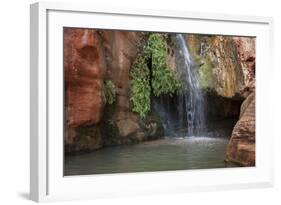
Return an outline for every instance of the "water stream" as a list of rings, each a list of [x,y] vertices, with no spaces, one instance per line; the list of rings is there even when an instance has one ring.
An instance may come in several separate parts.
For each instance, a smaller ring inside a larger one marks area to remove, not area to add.
[[[196,71],[196,67],[193,62],[185,40],[182,34],[176,34],[176,40],[179,51],[179,54],[177,62],[177,73],[179,74],[179,78],[183,81],[186,87],[185,91],[184,91],[176,95],[177,99],[172,99],[168,96],[161,96],[153,100],[153,106],[154,110],[160,117],[165,130],[165,136],[198,136],[203,134],[206,130],[206,123],[205,102],[203,94],[200,87],[198,74]],[[171,107],[176,107],[176,109],[172,109]]]
[[[187,91],[183,93],[180,97],[183,102],[178,105],[185,104],[185,113],[187,121],[188,135],[192,135],[191,136],[199,134],[205,127],[205,117],[204,100],[201,89],[199,84],[198,75],[194,68],[194,65],[190,54],[185,40],[182,34],[176,34],[176,38],[180,48],[180,52],[184,60],[184,67],[179,66],[178,69],[184,69],[184,72],[182,72],[187,83]]]

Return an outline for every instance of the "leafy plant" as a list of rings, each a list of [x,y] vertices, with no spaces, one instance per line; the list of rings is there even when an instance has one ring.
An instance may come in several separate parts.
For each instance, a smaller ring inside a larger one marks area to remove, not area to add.
[[[111,104],[113,104],[115,102],[116,96],[116,92],[114,83],[110,80],[106,80],[104,83],[104,95],[106,103]]]
[[[150,97],[151,89],[149,83],[149,69],[146,63],[146,58],[142,55],[139,54],[136,59],[133,65],[130,73],[131,81],[131,87],[132,95],[131,99],[133,103],[133,111],[136,112],[143,118],[147,116],[151,109]]]
[[[175,72],[172,69],[168,68],[167,61],[166,63],[167,55],[167,47],[165,35],[161,34],[153,33],[155,34],[150,35],[148,44],[151,52],[152,60],[152,73],[153,75],[152,84],[154,95],[158,96],[162,94],[173,94],[178,90],[183,87],[179,80],[178,79]]]
[[[143,119],[147,116],[151,110],[151,90],[153,90],[153,95],[158,96],[162,94],[169,94],[171,95],[178,91],[182,90],[184,87],[177,77],[175,72],[172,69],[168,68],[167,61],[167,44],[166,42],[167,38],[165,35],[156,33],[151,33],[147,41],[147,44],[143,46],[136,58],[131,68],[130,74],[132,91],[131,96],[131,101],[133,102],[133,106],[132,110],[138,113]],[[152,62],[151,68],[148,67],[148,61],[151,60]],[[152,73],[152,76],[150,76],[150,68]]]

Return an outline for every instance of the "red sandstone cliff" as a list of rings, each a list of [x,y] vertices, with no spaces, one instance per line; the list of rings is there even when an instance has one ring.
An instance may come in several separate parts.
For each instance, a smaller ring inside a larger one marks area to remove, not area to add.
[[[129,74],[131,65],[135,58],[137,53],[139,44],[144,36],[143,32],[107,31],[102,31],[91,29],[82,29],[66,28],[64,31],[64,66],[66,119],[65,130],[65,137],[66,151],[93,150],[101,147],[105,145],[129,143],[133,142],[142,141],[148,138],[156,137],[159,126],[153,122],[146,124],[140,120],[139,116],[132,112],[130,108],[130,85]],[[113,82],[116,90],[116,102],[112,105],[107,105],[107,109],[105,109],[104,83],[106,79]]]
[[[247,97],[241,106],[240,113],[240,119],[236,124],[233,130],[231,138],[227,148],[226,161],[244,166],[255,166],[255,38],[249,38],[235,37],[234,40],[237,46],[238,54],[240,61],[244,77],[244,81],[245,85],[242,94]]]
[[[100,122],[102,116],[104,103],[102,96],[102,90],[104,75],[106,67],[103,51],[100,44],[100,39],[96,31],[89,29],[80,29],[66,28],[64,31],[64,69],[66,110],[67,125],[70,129],[66,136],[66,141],[70,143],[76,138],[76,131],[74,129],[82,125],[89,125]]]
[[[141,141],[161,136],[159,125],[153,121],[145,123],[131,110],[130,97],[130,82],[129,75],[130,69],[138,50],[139,45],[145,37],[145,33],[139,32],[111,31],[102,31],[91,29],[83,29],[65,28],[64,33],[64,67],[65,89],[65,142],[69,151],[80,150],[91,150],[99,148],[105,145],[118,144]],[[255,165],[255,122],[254,118],[255,106],[254,96],[255,84],[255,39],[249,38],[233,37],[195,37],[189,34],[188,43],[200,66],[202,78],[209,80],[204,85],[222,96],[230,99],[237,95],[244,97],[249,96],[242,106],[239,120],[234,129],[227,150],[227,161],[243,165]],[[104,98],[104,80],[110,80],[114,83],[116,90],[116,101],[114,105],[106,105]],[[175,59],[168,55],[167,63],[174,65]],[[230,113],[234,112],[231,105],[227,107]],[[203,52],[201,42],[205,42]],[[211,44],[212,49],[208,49]]]
[[[240,119],[235,126],[233,130],[231,138],[227,148],[226,159],[227,162],[236,164],[244,166],[255,166],[255,94],[253,93],[247,97],[247,98],[243,103],[241,107]]]

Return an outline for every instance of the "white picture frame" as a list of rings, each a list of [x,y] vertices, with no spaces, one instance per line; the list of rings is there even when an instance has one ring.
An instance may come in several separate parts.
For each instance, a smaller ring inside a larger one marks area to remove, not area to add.
[[[163,11],[117,8],[98,8],[94,5],[59,3],[44,3],[31,4],[30,23],[30,112],[31,125],[30,130],[30,198],[36,202],[45,201],[79,199],[149,194],[172,193],[195,191],[200,191],[273,186],[273,134],[270,134],[270,122],[271,116],[263,108],[270,105],[267,90],[270,85],[269,71],[273,69],[272,63],[273,37],[273,19],[269,17],[244,16],[176,11]],[[64,26],[73,27],[98,28],[133,30],[181,32],[232,35],[256,36],[257,44],[256,57],[256,117],[256,166],[245,168],[174,171],[121,174],[64,177],[62,171],[63,163],[62,110],[63,100],[62,77],[63,73],[62,54],[62,30]]]

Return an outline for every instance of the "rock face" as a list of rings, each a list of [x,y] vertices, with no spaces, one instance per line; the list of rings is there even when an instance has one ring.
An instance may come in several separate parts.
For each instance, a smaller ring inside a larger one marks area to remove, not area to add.
[[[226,159],[227,162],[237,164],[241,166],[255,166],[255,39],[253,38],[237,37],[233,37],[233,41],[235,42],[237,50],[238,59],[240,63],[242,70],[244,82],[244,87],[240,91],[240,96],[247,97],[244,101],[241,106],[239,120],[235,126],[233,130],[231,138],[227,148]]]
[[[235,37],[232,38],[237,46],[238,55],[241,65],[244,78],[244,83],[245,85],[243,91],[242,89],[242,94],[245,96],[249,95],[249,93],[253,92],[255,89],[255,38]]]
[[[247,97],[247,98],[243,103],[241,107],[240,118],[233,130],[231,138],[227,148],[226,159],[227,162],[237,164],[241,166],[255,166],[255,94],[253,93]]]
[[[230,164],[234,164],[242,166],[255,166],[255,78],[255,38],[247,37],[214,36],[202,35],[187,35],[186,41],[198,67],[201,83],[207,92],[207,96],[210,100],[208,107],[210,113],[216,115],[220,114],[225,117],[232,117],[239,116],[239,120],[236,124],[233,130],[230,141],[227,148],[226,161]],[[244,100],[241,106],[240,105],[242,100]]]
[[[146,140],[162,136],[160,123],[154,122],[145,122],[139,118],[136,114],[131,111],[130,96],[130,83],[129,74],[131,65],[138,51],[138,47],[145,35],[141,32],[104,31],[104,32],[92,29],[82,29],[66,28],[64,31],[64,67],[65,89],[65,113],[66,117],[65,128],[65,142],[66,152],[86,150],[94,150],[106,145],[129,143]],[[116,98],[113,105],[105,104],[104,84],[105,80],[111,80],[115,86]],[[156,130],[151,132],[151,123]]]
[[[140,118],[136,113],[132,112],[130,74],[131,67],[143,42],[147,40],[147,32],[103,31],[91,29],[64,28],[64,54],[65,110],[65,143],[66,151],[94,150],[104,146],[128,143],[133,143],[163,137],[163,128],[160,121],[154,116],[148,116],[145,120]],[[197,35],[188,35],[186,39],[198,68],[202,85],[206,90],[210,90],[216,94],[210,97],[223,97],[210,105],[210,110],[217,107],[223,117],[234,117],[239,115],[240,102],[248,96],[241,108],[239,121],[235,126],[228,149],[227,160],[244,165],[253,164],[254,146],[254,99],[251,94],[255,89],[255,38]],[[171,40],[168,49],[166,62],[172,70],[176,70],[176,54]],[[104,84],[109,81],[113,82],[115,96],[112,104],[106,103]]]
[[[68,115],[69,125],[76,127],[80,125],[84,125],[96,123],[100,121],[102,114],[103,99],[102,98],[102,90],[105,68],[105,60],[102,54],[103,52],[100,46],[99,37],[95,31],[87,29],[66,29],[64,34],[64,56],[65,84],[66,93],[68,102],[67,101],[68,109],[67,111]]]
[[[106,106],[104,118],[111,123],[103,122],[104,130],[112,130],[109,132],[104,132],[105,140],[105,144],[109,145],[114,144],[121,144],[135,142],[157,138],[162,136],[162,127],[158,121],[143,121],[139,116],[132,112],[130,97],[131,92],[130,81],[130,68],[137,54],[139,46],[140,46],[145,38],[146,33],[138,32],[108,31],[101,33],[103,45],[105,49],[107,69],[106,78],[112,80],[116,87],[116,102],[113,106]],[[156,132],[150,132],[149,128],[152,123],[156,123]]]
[[[241,65],[240,65],[236,55],[236,48],[237,47],[233,46],[232,39],[223,37],[217,37],[214,41],[213,45],[214,51],[210,53],[211,62],[215,62],[215,66],[214,73],[216,77],[216,82],[215,80],[216,86],[216,91],[222,96],[228,97],[232,97],[241,90],[244,85],[244,81],[242,73]]]
[[[141,33],[133,32],[111,31],[107,31],[102,33],[103,44],[105,48],[107,66],[107,70],[106,77],[112,80],[116,86],[117,104],[118,108],[115,120],[121,120],[127,118],[131,114],[130,107],[130,83],[129,74],[131,65],[136,56],[138,43],[140,42],[142,36]]]
[[[65,126],[68,128],[65,137],[65,143],[76,146],[71,149],[81,149],[87,147],[87,143],[81,145],[80,141],[88,141],[89,148],[93,147],[92,142],[95,141],[94,146],[97,147],[101,146],[99,131],[90,133],[92,134],[85,136],[83,135],[81,127],[99,123],[102,116],[104,103],[102,94],[104,74],[106,66],[103,54],[103,50],[101,49],[99,36],[96,31],[89,29],[71,29],[66,28],[64,31],[64,65],[65,87],[65,95],[66,115],[67,121]]]
[[[220,96],[230,98],[236,97],[238,96],[244,98],[254,90],[255,74],[255,38],[247,37],[236,37],[218,36],[196,35],[188,35],[186,39],[187,41],[193,56],[198,66],[201,83],[204,88],[214,90]]]

